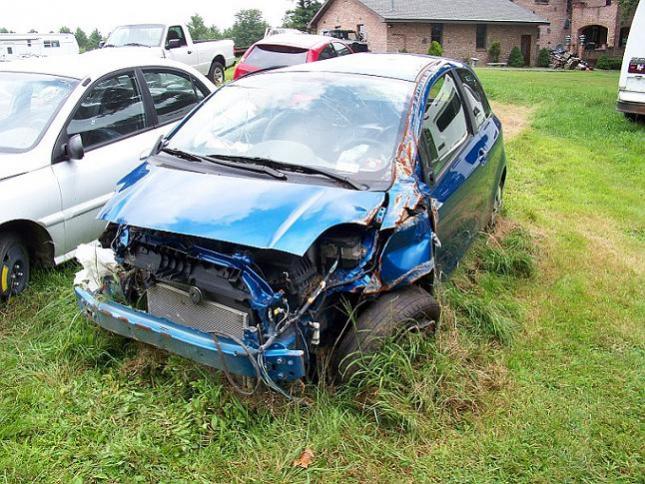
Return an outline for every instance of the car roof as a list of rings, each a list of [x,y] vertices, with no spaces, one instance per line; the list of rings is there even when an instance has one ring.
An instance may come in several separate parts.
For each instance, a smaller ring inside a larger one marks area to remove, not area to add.
[[[0,64],[0,72],[21,72],[46,74],[77,79],[96,78],[117,70],[137,67],[156,66],[165,66],[187,70],[187,66],[182,64],[155,56],[149,48],[141,48],[129,47],[127,48],[119,48],[101,49],[81,54],[76,54],[15,60],[10,62]]]
[[[276,45],[294,47],[306,49],[311,49],[325,43],[329,43],[335,39],[328,36],[303,34],[284,33],[286,34],[276,34],[263,39],[257,42],[256,45]]]
[[[272,72],[288,71],[293,72],[319,72],[342,73],[377,76],[403,80],[412,82],[416,80],[420,73],[427,68],[432,68],[436,70],[447,64],[462,67],[461,63],[443,58],[424,55],[406,54],[390,54],[358,53],[307,64],[302,64],[277,70]]]

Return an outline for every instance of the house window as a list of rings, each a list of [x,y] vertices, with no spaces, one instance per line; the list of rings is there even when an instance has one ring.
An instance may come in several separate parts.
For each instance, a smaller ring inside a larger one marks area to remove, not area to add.
[[[13,50],[12,47],[7,47],[7,53],[9,54],[13,54]]]
[[[487,49],[487,24],[477,24],[476,29],[476,49]]]
[[[443,45],[443,24],[432,24],[431,33],[431,42],[435,41],[442,45]]]
[[[46,40],[44,42],[44,47],[46,48],[50,48],[52,47],[51,42],[52,41]]]
[[[31,40],[27,40],[27,46],[30,47],[32,46],[32,44]]]
[[[620,31],[619,47],[623,48],[626,47],[630,30],[630,27],[622,27]]]

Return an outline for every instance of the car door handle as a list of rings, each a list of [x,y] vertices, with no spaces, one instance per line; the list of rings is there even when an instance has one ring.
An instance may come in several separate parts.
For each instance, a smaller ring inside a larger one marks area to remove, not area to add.
[[[191,52],[193,51],[189,50],[187,52],[189,55],[193,53]]]
[[[478,153],[478,157],[477,160],[480,164],[484,165],[487,163],[488,159],[486,150],[482,149],[480,149]]]

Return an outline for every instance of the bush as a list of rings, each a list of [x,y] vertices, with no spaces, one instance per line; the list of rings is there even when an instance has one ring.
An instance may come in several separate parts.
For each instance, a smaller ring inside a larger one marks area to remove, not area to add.
[[[492,43],[488,51],[490,63],[498,63],[501,52],[501,46],[500,42],[496,42]]]
[[[437,56],[439,57],[443,55],[443,49],[440,43],[436,41],[432,41],[430,46],[428,50],[428,54],[433,56]]]
[[[614,57],[610,57],[606,55],[601,55],[596,64],[596,68],[604,70],[620,70],[622,66],[622,58]]]
[[[525,64],[523,54],[522,56],[521,50],[517,47],[513,47],[510,53],[508,60],[508,67],[524,67]]]
[[[549,67],[550,61],[550,53],[549,49],[544,48],[539,51],[537,62],[537,66],[540,67]]]

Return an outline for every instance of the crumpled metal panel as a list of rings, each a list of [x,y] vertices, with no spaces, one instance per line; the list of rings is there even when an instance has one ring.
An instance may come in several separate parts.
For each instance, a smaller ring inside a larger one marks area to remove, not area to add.
[[[349,223],[363,225],[370,223],[385,200],[385,193],[351,190],[338,187],[290,183],[275,180],[221,176],[170,169],[146,164],[124,179],[121,187],[98,216],[109,222],[222,241],[262,249],[273,249],[302,256],[323,232],[337,225]]]

